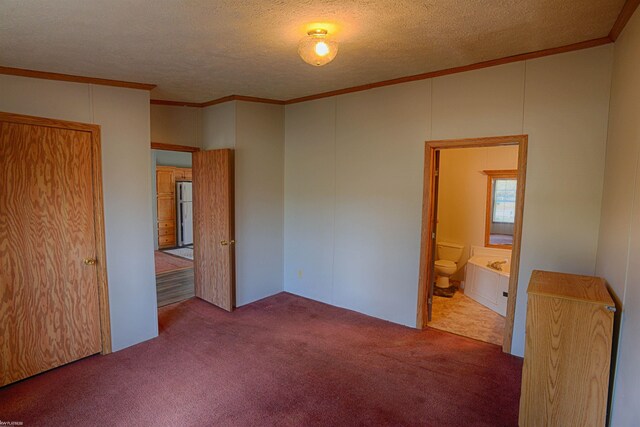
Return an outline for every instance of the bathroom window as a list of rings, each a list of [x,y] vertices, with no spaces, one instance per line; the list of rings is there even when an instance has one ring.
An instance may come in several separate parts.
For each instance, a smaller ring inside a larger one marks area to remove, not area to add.
[[[495,223],[514,223],[515,219],[515,210],[516,194],[517,180],[509,178],[495,178],[493,184],[492,220]]]
[[[484,172],[487,176],[486,224],[485,227],[485,246],[489,247],[512,248],[513,240],[516,206],[517,184],[517,170],[492,170]]]

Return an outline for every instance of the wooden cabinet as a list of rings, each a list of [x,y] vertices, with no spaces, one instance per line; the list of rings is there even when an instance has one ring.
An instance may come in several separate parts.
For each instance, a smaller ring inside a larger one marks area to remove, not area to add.
[[[191,181],[192,173],[191,168],[181,168],[169,166],[157,166],[156,171],[157,212],[158,242],[158,247],[162,249],[176,246],[176,199],[175,190],[177,181]]]
[[[533,271],[529,285],[526,327],[526,336],[519,420],[519,426],[604,426],[607,406],[612,339],[615,305],[602,278],[538,271]]]
[[[166,167],[158,166],[156,172],[156,186],[158,195],[167,195],[175,193],[175,182],[174,175],[172,167]]]

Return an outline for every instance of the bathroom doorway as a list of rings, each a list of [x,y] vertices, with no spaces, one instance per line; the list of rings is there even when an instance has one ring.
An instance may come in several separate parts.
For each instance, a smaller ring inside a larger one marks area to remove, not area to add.
[[[455,140],[427,141],[425,149],[424,195],[420,274],[417,323],[419,327],[429,326],[500,345],[506,353],[510,351],[517,286],[526,169],[527,135]]]

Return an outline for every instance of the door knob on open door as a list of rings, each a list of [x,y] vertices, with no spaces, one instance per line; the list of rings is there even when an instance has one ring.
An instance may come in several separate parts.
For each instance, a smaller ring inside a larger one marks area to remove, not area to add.
[[[230,243],[229,242],[225,240],[221,240],[220,243],[222,246],[226,246]]]
[[[233,244],[237,243],[236,242],[235,240],[232,240],[228,243]]]
[[[95,265],[97,262],[98,261],[94,258],[85,258],[83,261],[84,264],[87,265]]]

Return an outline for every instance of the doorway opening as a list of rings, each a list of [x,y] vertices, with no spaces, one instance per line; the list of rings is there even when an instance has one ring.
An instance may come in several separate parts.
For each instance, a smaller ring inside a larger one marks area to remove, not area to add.
[[[510,352],[517,286],[526,175],[527,135],[467,139],[427,141],[425,147],[425,162],[422,230],[417,322],[419,329],[428,326],[500,345],[505,352]]]
[[[155,229],[154,236],[156,267],[156,284],[158,307],[176,303],[195,296],[227,311],[233,311],[235,304],[235,258],[234,199],[234,152],[230,149],[221,149],[202,151],[196,147],[182,146],[151,142],[154,186],[153,209]]]
[[[154,240],[154,254],[156,277],[156,290],[158,307],[176,303],[195,296],[194,271],[192,186],[192,153],[199,150],[197,148],[165,146],[157,143],[151,151]]]

